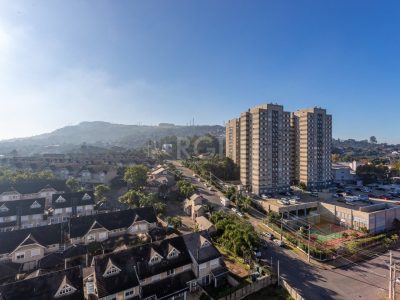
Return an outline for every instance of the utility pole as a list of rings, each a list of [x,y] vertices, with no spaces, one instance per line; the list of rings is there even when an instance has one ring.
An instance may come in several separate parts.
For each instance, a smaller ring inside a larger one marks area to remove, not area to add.
[[[390,254],[389,265],[389,299],[392,300],[392,251],[390,250],[389,256]]]
[[[392,296],[393,300],[396,300],[396,278],[397,264],[394,264],[393,277],[394,277],[393,280],[393,287]]]
[[[308,263],[310,263],[310,232],[311,226],[309,223],[308,230]]]
[[[280,263],[278,259],[277,266],[277,284],[279,287],[280,283]]]
[[[273,274],[273,259],[271,255],[271,271]]]

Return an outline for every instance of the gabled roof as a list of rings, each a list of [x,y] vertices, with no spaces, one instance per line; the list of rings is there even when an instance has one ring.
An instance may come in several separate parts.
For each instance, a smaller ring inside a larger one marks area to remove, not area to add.
[[[96,256],[93,261],[95,266],[99,294],[99,298],[116,293],[135,286],[139,285],[138,281],[166,271],[186,265],[191,264],[192,261],[187,250],[182,236],[178,236],[173,238],[151,243],[112,253]],[[166,258],[172,247],[181,253],[176,257],[171,259],[163,259],[160,263],[149,264],[150,257],[156,254]],[[121,269],[120,273],[109,278],[104,278],[103,275],[109,264],[109,259],[117,266]]]
[[[22,242],[18,247],[30,245],[34,245],[35,244],[39,245],[43,247],[32,235],[31,232]]]
[[[17,200],[0,202],[0,207],[4,206],[8,208],[8,211],[5,210],[3,211],[0,210],[0,217],[11,216],[16,216],[17,214],[22,216],[24,215],[28,215],[43,214],[45,209],[45,198],[36,198],[38,199]]]
[[[7,192],[13,191],[17,191],[19,193],[24,194],[28,194],[37,193],[43,189],[48,188],[52,188],[58,191],[64,191],[68,190],[66,186],[65,181],[59,180],[37,180],[33,182],[14,183],[14,184],[9,183],[0,185],[0,194]]]
[[[93,192],[94,191],[86,191],[82,192],[66,193],[61,193],[53,194],[52,197],[52,204],[54,208],[74,207],[75,206],[94,205],[95,203],[95,196]],[[61,197],[65,199],[65,201],[56,201]]]
[[[78,266],[68,269],[49,273],[32,278],[0,286],[0,293],[4,299],[27,299],[27,295],[32,300],[54,299],[55,296],[60,287],[66,284],[68,284],[77,290],[73,293],[56,299],[67,300],[79,300],[84,299],[83,290],[82,268]]]
[[[90,229],[95,221],[96,221],[109,231],[122,228],[127,228],[132,225],[135,219],[145,220],[150,223],[156,223],[157,219],[155,211],[153,207],[145,207],[141,208],[138,208],[107,213],[103,213],[94,215],[84,216],[73,218],[69,220],[69,230],[70,238],[75,238],[84,236]]]
[[[18,230],[4,232],[0,232],[0,254],[10,253],[14,251],[17,247],[24,243],[28,244],[34,242],[39,244],[45,247],[49,245],[55,244],[59,244],[63,242],[62,229],[62,224],[53,224],[44,226],[29,228]]]
[[[95,220],[92,225],[88,231],[88,232],[92,230],[99,229],[105,229],[105,227],[100,224],[97,220]]]
[[[220,257],[221,255],[217,249],[212,245],[211,240],[209,234],[205,231],[199,231],[201,232],[196,232],[189,234],[183,236],[186,245],[193,259],[195,259],[198,264],[200,264]],[[203,244],[208,241],[210,245]]]

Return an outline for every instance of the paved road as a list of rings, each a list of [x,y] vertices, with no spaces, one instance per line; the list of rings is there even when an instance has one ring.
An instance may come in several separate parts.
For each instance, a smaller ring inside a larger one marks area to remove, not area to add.
[[[384,299],[387,294],[388,276],[388,254],[382,255],[366,262],[354,264],[347,267],[330,270],[331,269],[324,269],[318,266],[310,265],[301,259],[289,249],[281,248],[268,241],[268,247],[263,250],[263,258],[270,260],[272,256],[274,270],[276,271],[277,261],[279,260],[282,277],[288,281],[292,287],[300,290],[305,299],[311,300],[316,299],[360,299],[375,300]],[[256,211],[251,211],[250,221],[254,225],[261,221],[262,215]],[[400,251],[394,251],[394,258],[400,260]]]
[[[384,254],[366,262],[354,264],[347,267],[330,270],[324,269],[317,266],[311,265],[302,260],[294,253],[290,249],[281,248],[268,241],[268,247],[264,249],[262,254],[264,258],[273,259],[273,267],[275,271],[278,259],[280,263],[281,276],[291,284],[291,286],[299,290],[305,299],[309,300],[330,299],[351,300],[355,299],[376,300],[385,299],[387,295],[388,285],[388,254]],[[198,187],[200,193],[211,203],[219,209],[223,208],[220,202],[218,193],[209,191],[203,184],[198,182],[192,171],[177,164],[175,165],[183,172],[184,176]],[[256,226],[261,220],[263,215],[252,209],[249,219],[252,224]],[[394,259],[400,261],[400,249],[394,252]]]
[[[189,181],[195,185],[197,189],[197,192],[201,195],[206,199],[207,199],[208,203],[215,207],[218,211],[218,209],[223,209],[225,210],[226,208],[222,206],[220,199],[220,198],[223,194],[218,191],[209,191],[205,185],[201,182],[199,182],[197,178],[193,176],[193,171],[187,168],[182,166],[178,163],[175,161],[173,162],[177,169],[181,171],[185,179]]]

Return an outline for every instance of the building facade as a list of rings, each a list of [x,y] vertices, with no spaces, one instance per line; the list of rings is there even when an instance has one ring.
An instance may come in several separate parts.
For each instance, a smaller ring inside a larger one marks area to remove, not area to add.
[[[291,185],[303,182],[309,189],[325,187],[332,182],[331,167],[332,125],[332,117],[323,109],[317,108],[301,110],[294,113],[286,112],[282,105],[272,104],[265,104],[251,108],[241,114],[239,119],[232,119],[227,123],[226,132],[226,155],[234,160],[239,160],[241,183],[255,194],[274,193],[288,191]]]
[[[332,138],[332,116],[326,113],[326,109],[317,108],[298,110],[291,116],[294,118],[295,144],[294,155],[296,171],[294,181],[297,183],[304,183],[309,189],[318,188],[323,188],[330,185],[332,181],[332,174],[331,170],[332,164],[331,160]]]
[[[240,175],[242,184],[248,186],[252,192],[258,194],[279,192],[288,190],[290,186],[290,113],[285,111],[281,105],[271,104],[267,104],[254,107],[248,111],[241,114],[240,121]]]
[[[229,120],[227,124],[226,125],[226,156],[230,158],[235,164],[240,165],[240,119],[238,118],[234,118],[236,119]]]

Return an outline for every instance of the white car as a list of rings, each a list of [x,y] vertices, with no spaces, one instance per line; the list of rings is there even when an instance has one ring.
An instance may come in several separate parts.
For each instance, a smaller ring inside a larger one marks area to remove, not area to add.
[[[237,212],[237,215],[242,218],[245,216],[240,212]]]
[[[232,211],[236,213],[238,212],[236,208],[234,207],[230,209],[232,210]]]

